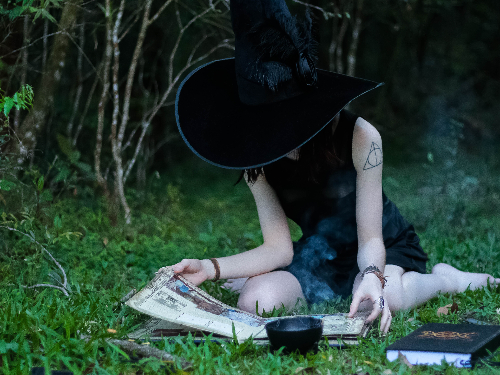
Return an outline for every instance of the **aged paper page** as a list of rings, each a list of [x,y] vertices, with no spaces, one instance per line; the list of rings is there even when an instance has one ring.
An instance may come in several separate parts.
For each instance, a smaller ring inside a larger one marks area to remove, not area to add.
[[[266,320],[256,315],[245,312],[224,304],[201,290],[179,275],[175,274],[171,268],[167,267],[156,275],[154,279],[141,291],[128,300],[126,304],[134,309],[154,317],[174,323],[190,327],[196,330],[213,332],[224,336],[233,337],[233,324],[238,340],[244,340],[251,336],[256,337],[266,336],[264,327]]]

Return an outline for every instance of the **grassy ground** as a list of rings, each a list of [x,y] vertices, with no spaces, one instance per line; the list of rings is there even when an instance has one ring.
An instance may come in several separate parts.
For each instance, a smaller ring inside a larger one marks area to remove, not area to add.
[[[216,168],[196,160],[190,164],[151,179],[148,193],[128,192],[134,212],[133,226],[110,226],[103,203],[88,190],[79,189],[76,196],[29,208],[15,220],[3,215],[4,225],[19,231],[0,229],[0,365],[0,374],[28,374],[31,366],[46,366],[56,370],[66,367],[77,373],[155,373],[168,371],[163,362],[147,359],[134,364],[118,348],[106,343],[105,339],[123,337],[146,318],[118,302],[132,288],[142,288],[158,268],[175,263],[186,257],[208,258],[233,254],[260,244],[261,234],[253,199],[244,183],[233,186],[238,177],[237,173]],[[466,271],[487,272],[499,277],[500,251],[499,247],[500,219],[495,216],[500,207],[500,178],[482,164],[469,159],[467,163],[456,162],[454,170],[431,164],[414,165],[405,169],[384,167],[384,190],[416,228],[430,260],[428,267],[443,261]],[[427,322],[461,322],[468,317],[494,324],[500,324],[500,288],[479,291],[463,293],[454,297],[443,295],[416,309],[396,313],[390,333],[382,338],[375,328],[359,346],[340,351],[321,344],[319,353],[305,356],[275,354],[250,342],[219,345],[211,342],[196,346],[190,338],[152,344],[193,362],[193,373],[206,374],[407,374],[487,374],[500,372],[486,366],[472,370],[459,370],[445,365],[409,367],[399,362],[390,363],[385,358],[385,347]],[[67,272],[70,291],[68,298],[54,288],[23,289],[20,285],[63,282],[61,273],[40,246],[49,250]],[[206,282],[203,288],[226,303],[236,305],[237,296],[220,288],[221,283]],[[314,312],[346,311],[347,303],[315,306]],[[460,307],[455,314],[436,316],[437,309],[455,301]],[[292,223],[293,238],[298,239],[301,231]],[[88,341],[80,340],[82,333],[89,337]]]

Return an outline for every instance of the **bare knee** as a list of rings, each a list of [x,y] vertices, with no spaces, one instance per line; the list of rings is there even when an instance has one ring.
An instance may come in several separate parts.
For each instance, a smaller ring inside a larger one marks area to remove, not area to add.
[[[272,311],[274,307],[279,307],[276,300],[263,289],[259,288],[246,293],[241,293],[238,302],[238,308],[245,311],[255,314],[255,313],[262,314],[263,310],[267,312]]]
[[[249,278],[242,289],[238,302],[238,308],[244,311],[256,314],[256,312],[260,314],[265,310],[267,312],[272,311],[278,302],[279,298],[275,294],[272,287],[267,283],[255,278]]]
[[[257,276],[248,279],[241,291],[238,303],[238,308],[244,311],[262,314],[263,310],[270,312],[275,308],[279,308],[283,306],[287,308],[293,308],[299,299],[304,299],[302,291],[298,282],[294,276],[285,272],[281,273],[277,272],[272,272],[267,274]]]

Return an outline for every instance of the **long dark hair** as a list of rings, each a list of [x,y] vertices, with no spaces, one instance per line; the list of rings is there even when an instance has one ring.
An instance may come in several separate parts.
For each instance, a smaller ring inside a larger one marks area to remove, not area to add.
[[[331,124],[326,126],[310,140],[303,145],[299,150],[296,172],[306,176],[308,180],[313,182],[318,183],[323,172],[330,169],[342,168],[346,163],[337,156],[334,144],[334,138]],[[246,170],[247,174],[247,180],[252,183],[256,181],[259,175],[264,174],[263,167],[243,170],[236,184],[242,180]]]

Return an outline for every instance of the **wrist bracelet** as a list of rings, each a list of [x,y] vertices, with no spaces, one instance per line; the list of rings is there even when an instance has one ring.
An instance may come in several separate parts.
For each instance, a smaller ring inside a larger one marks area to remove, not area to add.
[[[370,265],[372,266],[368,266],[363,272],[361,276],[361,278],[363,278],[365,274],[372,273],[376,275],[382,284],[382,288],[383,290],[387,282],[387,279],[382,273],[375,265]]]
[[[211,281],[215,281],[219,280],[220,276],[220,267],[218,262],[216,258],[210,258],[210,260],[213,264],[215,269],[215,276],[213,280]]]

